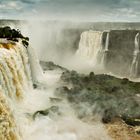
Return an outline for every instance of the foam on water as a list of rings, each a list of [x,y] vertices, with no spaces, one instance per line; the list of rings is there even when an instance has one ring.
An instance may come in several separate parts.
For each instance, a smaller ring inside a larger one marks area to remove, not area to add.
[[[18,118],[17,122],[21,132],[23,140],[57,140],[88,140],[110,140],[110,137],[108,136],[106,131],[103,125],[100,121],[96,121],[92,124],[84,122],[80,120],[76,117],[75,113],[68,103],[64,101],[60,104],[59,105],[63,114],[62,116],[56,116],[54,115],[53,117],[47,116],[38,116],[34,121],[32,118],[29,114],[33,114],[36,111],[45,109],[53,105],[50,101],[49,98],[51,97],[55,97],[53,93],[54,93],[54,90],[58,83],[60,75],[60,72],[56,71],[51,72],[48,70],[45,74],[48,79],[48,83],[52,84],[48,84],[48,88],[46,89],[34,89],[29,91],[25,97],[23,102],[22,102],[17,110],[19,110],[17,114]]]

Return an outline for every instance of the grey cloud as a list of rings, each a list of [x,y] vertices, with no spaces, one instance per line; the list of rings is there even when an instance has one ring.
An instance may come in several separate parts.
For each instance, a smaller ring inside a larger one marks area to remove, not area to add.
[[[131,21],[138,20],[140,19],[140,0],[0,0],[0,15],[4,14],[4,9],[6,14],[8,13],[8,10],[11,10],[9,16],[17,14],[17,18],[18,16],[18,10],[22,10],[24,14],[28,15],[32,13],[37,13],[44,16],[45,17],[53,16],[54,17],[56,16],[57,18],[62,17],[70,18],[74,17],[81,18],[85,18],[96,19],[109,20],[107,19],[118,20],[127,20]],[[17,4],[18,5],[11,4],[10,6],[10,2],[16,2]]]

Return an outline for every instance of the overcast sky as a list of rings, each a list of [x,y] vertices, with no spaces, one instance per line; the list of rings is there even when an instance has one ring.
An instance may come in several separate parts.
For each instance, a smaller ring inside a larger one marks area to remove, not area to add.
[[[46,19],[61,19],[72,20],[93,21],[140,21],[140,0],[0,0],[0,18],[9,19],[31,19],[29,18],[36,19],[41,19],[39,18]]]

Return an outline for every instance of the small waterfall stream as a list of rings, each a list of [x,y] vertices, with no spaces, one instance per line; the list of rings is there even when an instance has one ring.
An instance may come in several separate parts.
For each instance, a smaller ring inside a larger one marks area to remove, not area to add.
[[[102,68],[105,68],[107,58],[107,54],[109,50],[108,46],[109,48],[109,34],[110,36],[109,31],[106,36],[105,47],[102,47],[102,52],[101,50],[102,54],[101,60],[100,64]]]
[[[133,58],[130,70],[130,77],[134,78],[138,76],[138,70],[139,56],[140,51],[139,44],[139,39],[140,35],[138,32],[135,37],[135,42],[134,40],[135,46],[133,54]]]

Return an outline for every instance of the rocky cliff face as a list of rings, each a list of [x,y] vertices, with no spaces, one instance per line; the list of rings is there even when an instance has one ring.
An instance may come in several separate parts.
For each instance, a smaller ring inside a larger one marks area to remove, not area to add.
[[[113,30],[111,31],[110,32],[110,36],[108,50],[109,50],[107,54],[107,62],[106,66],[107,70],[119,75],[121,75],[128,76],[130,73],[131,66],[133,59],[134,52],[135,48],[135,38],[136,34],[140,31],[134,30]],[[139,70],[139,65],[138,68]]]

